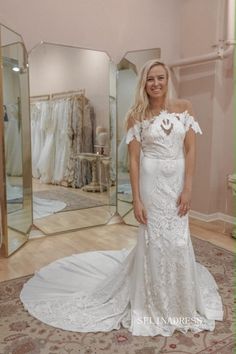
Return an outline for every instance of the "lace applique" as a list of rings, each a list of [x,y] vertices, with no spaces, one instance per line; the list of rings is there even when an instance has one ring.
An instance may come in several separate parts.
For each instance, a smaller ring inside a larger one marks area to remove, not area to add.
[[[130,276],[132,265],[134,250],[130,250],[124,249],[126,255],[121,266],[96,288],[93,293],[88,293],[81,291],[72,295],[59,297],[45,300],[37,301],[32,300],[27,302],[27,309],[32,315],[50,325],[74,331],[108,331],[112,329],[119,329],[121,324],[126,328],[130,326]]]
[[[140,123],[138,123],[134,124],[127,132],[126,139],[126,144],[128,144],[134,139],[135,139],[139,142],[141,142],[141,135],[142,127]]]
[[[158,256],[154,255],[152,247],[149,247],[148,236],[151,230],[146,230],[145,226],[141,226],[145,235],[144,263],[144,286],[141,290],[144,301],[144,306],[142,310],[146,318],[150,320],[149,327],[149,334],[154,336],[157,332],[163,335],[172,335],[177,327],[182,333],[186,333],[189,329],[194,333],[204,330],[213,330],[215,326],[215,320],[210,320],[205,318],[196,311],[196,298],[194,276],[194,270],[192,266],[188,270],[188,277],[186,277],[186,265],[190,266],[188,251],[186,254],[186,249],[178,248],[172,254],[171,262],[167,262],[171,248],[163,244],[162,240],[159,240]],[[181,292],[186,296],[184,304],[182,300]],[[152,270],[154,264],[158,271],[154,272]],[[180,293],[176,296],[176,289],[180,289]],[[208,295],[210,299],[214,290],[212,287],[212,293]],[[181,276],[185,272],[185,279]],[[170,289],[175,289],[174,293]],[[217,303],[217,307],[221,303]],[[172,247],[175,248],[174,244]]]
[[[195,133],[199,133],[202,134],[202,131],[200,127],[198,122],[194,119],[194,117],[189,114],[187,110],[182,113],[178,114],[176,114],[177,117],[184,125],[186,133],[191,127]]]
[[[166,134],[169,135],[172,130],[174,125],[173,126],[173,122],[170,122],[170,119],[166,118],[167,119],[163,119],[161,125],[161,127]]]
[[[202,131],[200,127],[198,122],[187,112],[187,110],[181,113],[169,112],[163,110],[159,115],[154,117],[151,119],[136,123],[128,130],[126,138],[126,143],[128,144],[134,139],[140,142],[145,142],[145,133],[143,137],[142,130],[148,129],[155,126],[155,127],[159,126],[165,134],[165,136],[169,136],[172,131],[173,131],[177,121],[180,121],[183,125],[186,133],[191,127],[194,132],[202,134]],[[158,139],[160,142],[161,137],[159,135]]]

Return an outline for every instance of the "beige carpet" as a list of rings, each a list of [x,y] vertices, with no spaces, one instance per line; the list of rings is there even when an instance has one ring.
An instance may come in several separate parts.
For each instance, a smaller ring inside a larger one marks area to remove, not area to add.
[[[44,199],[56,200],[61,201],[67,204],[65,208],[58,212],[62,212],[81,209],[94,207],[101,206],[108,203],[109,202],[105,203],[95,199],[88,196],[78,194],[76,191],[71,188],[61,187],[59,187],[55,188],[55,186],[53,190],[41,190],[43,191],[34,192],[34,196]]]
[[[163,337],[159,335],[155,337],[137,337],[133,336],[125,329],[115,330],[108,333],[77,333],[65,331],[51,327],[40,322],[32,317],[24,310],[19,298],[20,289],[30,276],[0,283],[0,354],[99,354],[103,353],[108,354],[157,354],[161,353],[190,354],[198,353],[205,354],[209,353],[230,354],[234,352],[233,319],[233,306],[234,302],[233,293],[233,271],[234,255],[231,253],[208,242],[192,237],[195,252],[197,260],[208,268],[215,278],[219,286],[219,290],[223,300],[224,308],[224,322],[216,322],[216,327],[213,333],[206,331],[195,334],[189,333],[184,335],[176,331],[172,337]]]

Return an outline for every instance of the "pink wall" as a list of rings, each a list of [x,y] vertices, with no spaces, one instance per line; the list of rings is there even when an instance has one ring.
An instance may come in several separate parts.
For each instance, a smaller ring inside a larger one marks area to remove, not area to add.
[[[197,152],[196,171],[194,180],[193,201],[192,206],[194,210],[209,214],[217,212],[224,212],[225,202],[225,177],[227,173],[232,173],[233,169],[232,150],[231,146],[233,141],[232,131],[233,117],[230,103],[226,103],[225,89],[222,89],[223,82],[218,80],[216,73],[220,68],[218,67],[225,64],[221,62],[215,63],[205,64],[183,69],[181,71],[181,80],[179,92],[180,96],[190,99],[193,104],[195,115],[203,131],[203,135],[197,135]]]
[[[217,80],[215,97],[220,107],[218,111],[219,112],[218,116],[221,122],[221,130],[218,135],[216,142],[216,144],[220,146],[219,176],[217,195],[218,195],[218,205],[219,210],[224,210],[225,206],[225,200],[224,196],[228,193],[229,210],[230,215],[234,215],[232,192],[227,190],[225,187],[225,178],[228,173],[234,173],[234,163],[233,165],[234,157],[234,133],[233,126],[234,122],[233,103],[233,95],[234,91],[233,86],[233,56],[232,56],[220,64],[219,72],[222,74]],[[217,112],[217,105],[215,108],[215,112]],[[218,143],[222,141],[221,145]]]
[[[180,70],[180,77],[179,96],[189,98],[193,104],[196,118],[203,130],[203,135],[197,137],[197,159],[192,208],[196,211],[209,215],[218,212],[225,213],[226,195],[228,198],[228,214],[233,216],[233,202],[232,193],[226,189],[226,174],[233,174],[233,62],[232,56],[226,59],[204,64],[193,65]],[[218,39],[226,39],[226,35],[224,23],[225,19],[220,16],[226,12],[222,6],[223,2],[218,0],[200,0],[196,1],[190,0],[185,3],[181,10],[181,33],[184,39],[181,43],[181,53],[183,57],[192,57],[211,52],[215,50],[213,46],[219,43]],[[219,18],[222,22],[218,22]]]
[[[163,50],[163,58],[168,61],[177,59],[179,56],[179,12],[182,4],[185,0],[85,0],[49,0],[51,1],[14,0],[6,1],[0,0],[0,22],[8,26],[21,34],[29,50],[42,40],[44,41],[88,48],[107,51],[115,62],[119,62],[125,53],[129,50],[152,48],[161,47]]]
[[[207,117],[212,117],[212,95],[214,84],[214,72],[211,67],[211,64],[203,64],[200,69],[195,66],[187,68],[181,69],[180,73],[181,79],[179,90],[179,96],[190,99],[193,105],[194,113],[195,117],[199,124],[203,132],[203,135],[196,135],[197,153],[196,169],[194,178],[193,199],[192,208],[204,213],[208,213],[209,207],[207,200],[203,201],[201,196],[209,197],[210,181],[210,170],[206,168],[206,162],[205,158],[206,156],[210,157],[211,153],[212,139],[212,122],[208,122]],[[209,158],[207,165],[211,164],[211,160]]]
[[[216,44],[219,38],[219,13],[220,9],[219,8],[223,0],[185,0],[180,8],[180,15],[181,19],[180,26],[180,32],[181,42],[180,53],[181,57],[189,57],[196,56],[207,53],[212,51],[213,49],[212,45]]]

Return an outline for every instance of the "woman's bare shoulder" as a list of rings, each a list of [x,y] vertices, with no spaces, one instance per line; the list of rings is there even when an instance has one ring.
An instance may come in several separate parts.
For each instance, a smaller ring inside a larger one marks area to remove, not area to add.
[[[172,99],[170,102],[170,108],[172,112],[179,113],[185,112],[186,110],[190,112],[191,110],[192,112],[192,105],[190,101],[186,99]]]

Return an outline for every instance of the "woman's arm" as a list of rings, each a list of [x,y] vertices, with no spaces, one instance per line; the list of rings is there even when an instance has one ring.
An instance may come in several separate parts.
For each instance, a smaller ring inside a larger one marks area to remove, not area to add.
[[[182,192],[177,201],[177,207],[179,204],[179,210],[178,215],[182,216],[186,214],[190,208],[191,200],[192,189],[193,179],[195,169],[196,151],[195,147],[196,143],[195,132],[190,128],[186,133],[184,142],[185,156],[185,168],[184,183]],[[187,110],[190,115],[193,116],[192,106],[190,101],[184,100],[184,107],[183,111]]]
[[[195,161],[196,157],[195,148],[195,133],[190,129],[186,134],[185,140],[184,142],[186,154],[185,157],[185,171],[184,184],[184,188],[182,189],[189,191],[191,194],[192,190],[192,187],[193,179],[195,168]]]
[[[185,170],[184,187],[183,189],[187,191],[192,192],[192,185],[195,168],[196,153],[195,144],[196,146],[196,141],[195,132],[190,128],[186,133],[184,142],[185,154]],[[191,103],[192,102],[186,101],[186,108],[185,108],[188,112],[189,114],[193,116],[193,111]]]
[[[146,224],[147,221],[146,216],[146,212],[142,203],[140,195],[139,178],[140,180],[140,157],[141,143],[135,139],[134,139],[129,143],[128,147],[129,157],[129,166],[130,180],[132,191],[133,198],[134,214],[138,222]],[[131,128],[130,124],[127,129]]]
[[[129,158],[129,168],[131,187],[132,189],[133,201],[141,201],[140,195],[139,184],[140,173],[139,171],[140,151],[140,143],[135,139],[130,142],[128,146]]]

